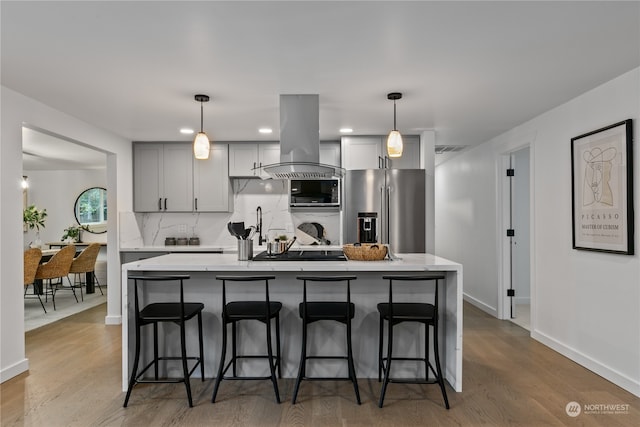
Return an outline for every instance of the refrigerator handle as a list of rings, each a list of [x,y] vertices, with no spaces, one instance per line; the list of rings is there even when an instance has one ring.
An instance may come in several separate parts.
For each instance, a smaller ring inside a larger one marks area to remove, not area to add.
[[[385,187],[380,186],[380,225],[382,225],[383,215],[385,211],[385,204],[384,191]],[[384,227],[380,227],[379,232],[380,239],[380,243],[386,243],[384,242],[385,236],[385,232]]]
[[[390,226],[391,222],[390,215],[391,211],[390,206],[390,197],[391,187],[387,186],[386,189],[386,201],[385,199],[386,207],[385,213],[386,219],[386,243],[390,245],[391,244],[390,239]]]

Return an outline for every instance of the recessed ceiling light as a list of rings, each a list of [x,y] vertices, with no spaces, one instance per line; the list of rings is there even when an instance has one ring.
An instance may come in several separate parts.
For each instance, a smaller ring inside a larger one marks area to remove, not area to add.
[[[271,128],[270,128],[262,127],[264,128],[259,128],[259,133],[264,134],[271,134],[273,132]]]
[[[353,131],[353,129],[351,128],[342,128],[338,131],[340,131],[340,133],[352,133]]]
[[[194,133],[194,130],[189,128],[181,128],[180,131],[181,134],[189,134],[189,135]]]

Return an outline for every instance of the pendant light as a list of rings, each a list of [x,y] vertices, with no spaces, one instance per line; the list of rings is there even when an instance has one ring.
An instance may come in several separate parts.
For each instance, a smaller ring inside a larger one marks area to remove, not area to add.
[[[200,94],[195,95],[195,100],[201,103],[201,128],[194,139],[193,146],[194,155],[196,159],[205,160],[209,158],[210,148],[210,141],[208,137],[203,130],[203,103],[209,101],[209,95]]]
[[[387,98],[394,101],[394,119],[393,130],[389,134],[387,141],[387,152],[389,157],[394,158],[401,157],[403,152],[403,145],[402,136],[396,128],[396,100],[402,99],[402,94],[398,92],[392,92],[387,95]]]

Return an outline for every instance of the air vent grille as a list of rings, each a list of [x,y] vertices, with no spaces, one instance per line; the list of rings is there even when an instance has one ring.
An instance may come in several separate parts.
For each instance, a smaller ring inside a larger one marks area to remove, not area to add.
[[[306,172],[293,172],[273,173],[272,171],[271,175],[278,179],[309,179],[330,178],[334,176],[334,173]]]
[[[435,148],[435,154],[441,154],[457,152],[461,151],[466,148],[466,146],[454,145],[436,145]]]

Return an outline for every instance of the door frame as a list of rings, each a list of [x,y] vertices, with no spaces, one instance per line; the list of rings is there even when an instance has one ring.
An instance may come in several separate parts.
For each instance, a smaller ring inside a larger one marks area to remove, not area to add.
[[[506,296],[511,284],[511,265],[510,238],[506,235],[506,231],[510,226],[510,178],[506,176],[506,171],[510,166],[510,158],[513,153],[525,148],[529,148],[529,203],[530,217],[529,221],[530,241],[530,255],[529,259],[530,269],[530,294],[531,306],[530,329],[532,333],[536,321],[534,308],[535,304],[535,229],[534,178],[534,146],[532,141],[526,141],[511,147],[500,153],[496,163],[498,180],[498,193],[497,208],[498,216],[497,223],[498,261],[499,267],[498,290],[498,319],[510,320],[510,297]]]

